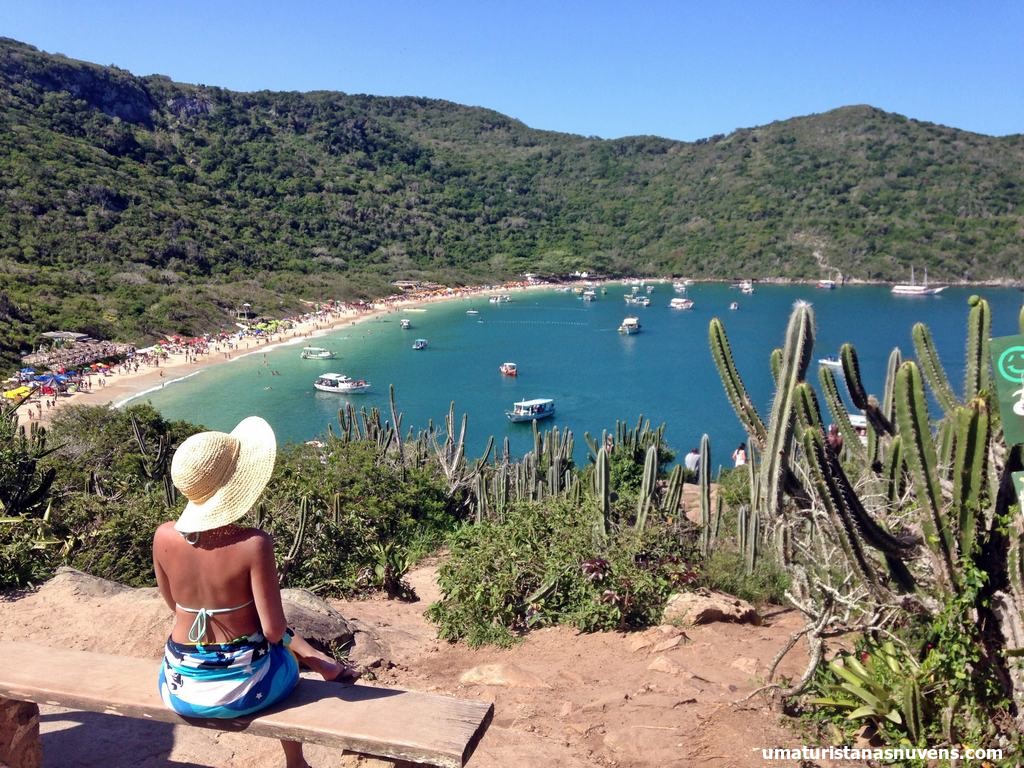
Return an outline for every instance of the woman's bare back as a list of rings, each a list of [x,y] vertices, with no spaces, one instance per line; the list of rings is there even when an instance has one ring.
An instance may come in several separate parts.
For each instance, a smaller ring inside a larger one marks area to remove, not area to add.
[[[158,585],[162,596],[175,613],[175,621],[171,634],[173,641],[185,643],[190,642],[189,633],[198,614],[181,609],[238,609],[213,614],[207,618],[205,635],[202,640],[209,643],[229,641],[261,630],[274,643],[284,631],[284,620],[273,557],[273,544],[269,536],[261,530],[231,525],[201,533],[196,544],[189,543],[169,522],[161,525],[154,536],[153,555]]]

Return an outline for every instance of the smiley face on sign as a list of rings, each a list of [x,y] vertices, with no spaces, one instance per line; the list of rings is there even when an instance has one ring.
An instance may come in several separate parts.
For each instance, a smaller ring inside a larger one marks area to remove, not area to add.
[[[1024,382],[1024,346],[1011,346],[1003,351],[999,356],[997,362],[997,371],[1001,377],[1008,381],[1015,383],[1019,383]]]

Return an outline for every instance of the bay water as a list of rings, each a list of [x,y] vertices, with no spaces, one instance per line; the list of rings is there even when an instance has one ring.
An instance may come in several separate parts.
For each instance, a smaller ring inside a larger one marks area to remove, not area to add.
[[[451,401],[455,403],[456,429],[463,413],[468,414],[467,457],[476,458],[493,434],[498,450],[507,436],[514,458],[533,447],[530,423],[510,423],[504,414],[517,399],[554,398],[557,414],[538,426],[573,430],[577,464],[587,461],[584,431],[598,438],[619,420],[634,425],[641,416],[655,427],[664,423],[666,440],[680,458],[707,433],[711,439],[713,466],[728,464],[732,449],[746,437],[725,396],[708,348],[708,323],[716,315],[724,322],[738,367],[755,403],[766,419],[774,389],[768,364],[771,350],[782,345],[786,323],[795,300],[812,302],[818,324],[814,359],[837,354],[840,344],[851,341],[858,350],[864,384],[869,393],[881,393],[889,352],[898,345],[906,358],[914,356],[910,330],[917,320],[928,324],[955,392],[962,390],[968,296],[978,293],[992,304],[993,336],[1017,334],[1022,292],[1011,288],[950,288],[935,297],[896,297],[884,286],[850,286],[828,291],[805,285],[759,285],[749,296],[726,284],[694,284],[685,294],[696,303],[692,310],[669,309],[669,299],[677,295],[668,283],[654,284],[649,308],[624,303],[630,288],[614,282],[598,290],[597,301],[585,302],[572,293],[544,289],[514,292],[510,302],[494,304],[485,297],[464,298],[394,313],[335,329],[326,335],[244,355],[147,392],[132,402],[148,401],[166,416],[228,431],[247,415],[261,415],[272,425],[281,443],[306,441],[324,434],[346,401],[358,408],[377,408],[390,420],[388,385],[394,385],[403,431],[424,429],[431,421],[442,429]],[[330,370],[372,382],[371,392],[346,396],[314,390],[315,377]],[[334,350],[337,360],[300,360],[300,348],[308,343]],[[643,331],[626,337],[616,330],[626,315],[639,317]],[[518,377],[503,377],[498,369],[505,360],[518,363]],[[412,350],[415,338],[429,339],[426,350]],[[412,328],[402,330],[401,318],[410,319]]]

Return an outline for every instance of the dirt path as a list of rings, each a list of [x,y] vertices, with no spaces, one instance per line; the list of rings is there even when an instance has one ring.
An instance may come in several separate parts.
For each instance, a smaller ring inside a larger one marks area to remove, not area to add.
[[[739,707],[733,703],[760,685],[760,676],[783,642],[802,623],[792,612],[776,613],[762,627],[718,624],[690,628],[660,627],[641,633],[599,633],[584,635],[563,627],[537,630],[512,649],[472,649],[439,641],[421,613],[437,595],[435,566],[417,569],[409,578],[421,599],[416,603],[397,603],[384,600],[332,601],[337,609],[375,634],[380,648],[360,650],[355,656],[384,656],[376,683],[494,701],[495,719],[469,764],[470,768],[582,768],[592,766],[662,768],[690,766],[766,766],[760,755],[761,746],[799,746],[799,738],[757,700]],[[169,767],[255,768],[282,764],[277,742],[236,733],[222,733],[57,709],[43,708],[45,765],[52,768]],[[13,601],[0,599],[0,639],[32,640],[49,645],[158,657],[168,622],[154,594],[145,610],[116,596],[69,594],[47,588]],[[311,746],[307,751],[312,766],[378,765],[382,763]],[[794,658],[782,669],[785,674],[799,673],[800,658]],[[478,682],[464,682],[470,672]]]

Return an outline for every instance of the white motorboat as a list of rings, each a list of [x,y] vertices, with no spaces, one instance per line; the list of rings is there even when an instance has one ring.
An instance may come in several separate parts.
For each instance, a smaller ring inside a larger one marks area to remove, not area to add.
[[[314,382],[314,387],[320,391],[333,392],[343,394],[358,394],[368,392],[371,387],[370,383],[362,379],[356,380],[340,373],[325,373],[317,378]]]
[[[694,301],[688,298],[678,297],[673,297],[669,303],[669,307],[673,309],[690,310],[694,307]]]
[[[400,327],[404,330],[411,329],[411,321],[408,319],[400,319]]]
[[[587,289],[582,294],[582,299],[589,302],[596,301],[596,292],[591,289]]]
[[[309,346],[303,348],[300,354],[300,359],[305,359],[322,360],[333,359],[336,357],[334,352],[324,348]]]
[[[517,364],[514,362],[504,362],[499,366],[499,370],[502,375],[509,376],[517,376],[518,374]]]
[[[509,420],[513,422],[522,422],[543,419],[554,415],[555,411],[554,399],[540,398],[515,402],[511,411],[506,411],[506,415]]]
[[[837,284],[835,280],[829,279],[822,279],[817,281],[817,288],[822,289],[831,290],[836,288]]]
[[[738,286],[742,293],[749,295],[754,293],[754,289],[753,282],[750,280],[745,280],[740,282]]]
[[[916,284],[914,277],[914,268],[912,265],[911,270],[911,282],[908,284],[897,284],[892,287],[891,293],[895,295],[918,296],[938,295],[947,286],[932,287],[928,285],[927,270],[925,270],[924,282],[920,285]]]
[[[428,345],[428,340],[421,338],[415,340],[412,346],[412,349],[417,350],[421,350],[426,349]]]
[[[842,361],[836,356],[829,355],[818,360],[818,364],[823,367],[827,367],[832,369],[840,375],[843,375]]]
[[[641,330],[641,325],[637,317],[625,317],[618,329],[619,333],[626,335],[633,335],[639,333]]]
[[[739,309],[739,303],[735,301],[734,301],[729,304],[729,309],[734,311]]]

